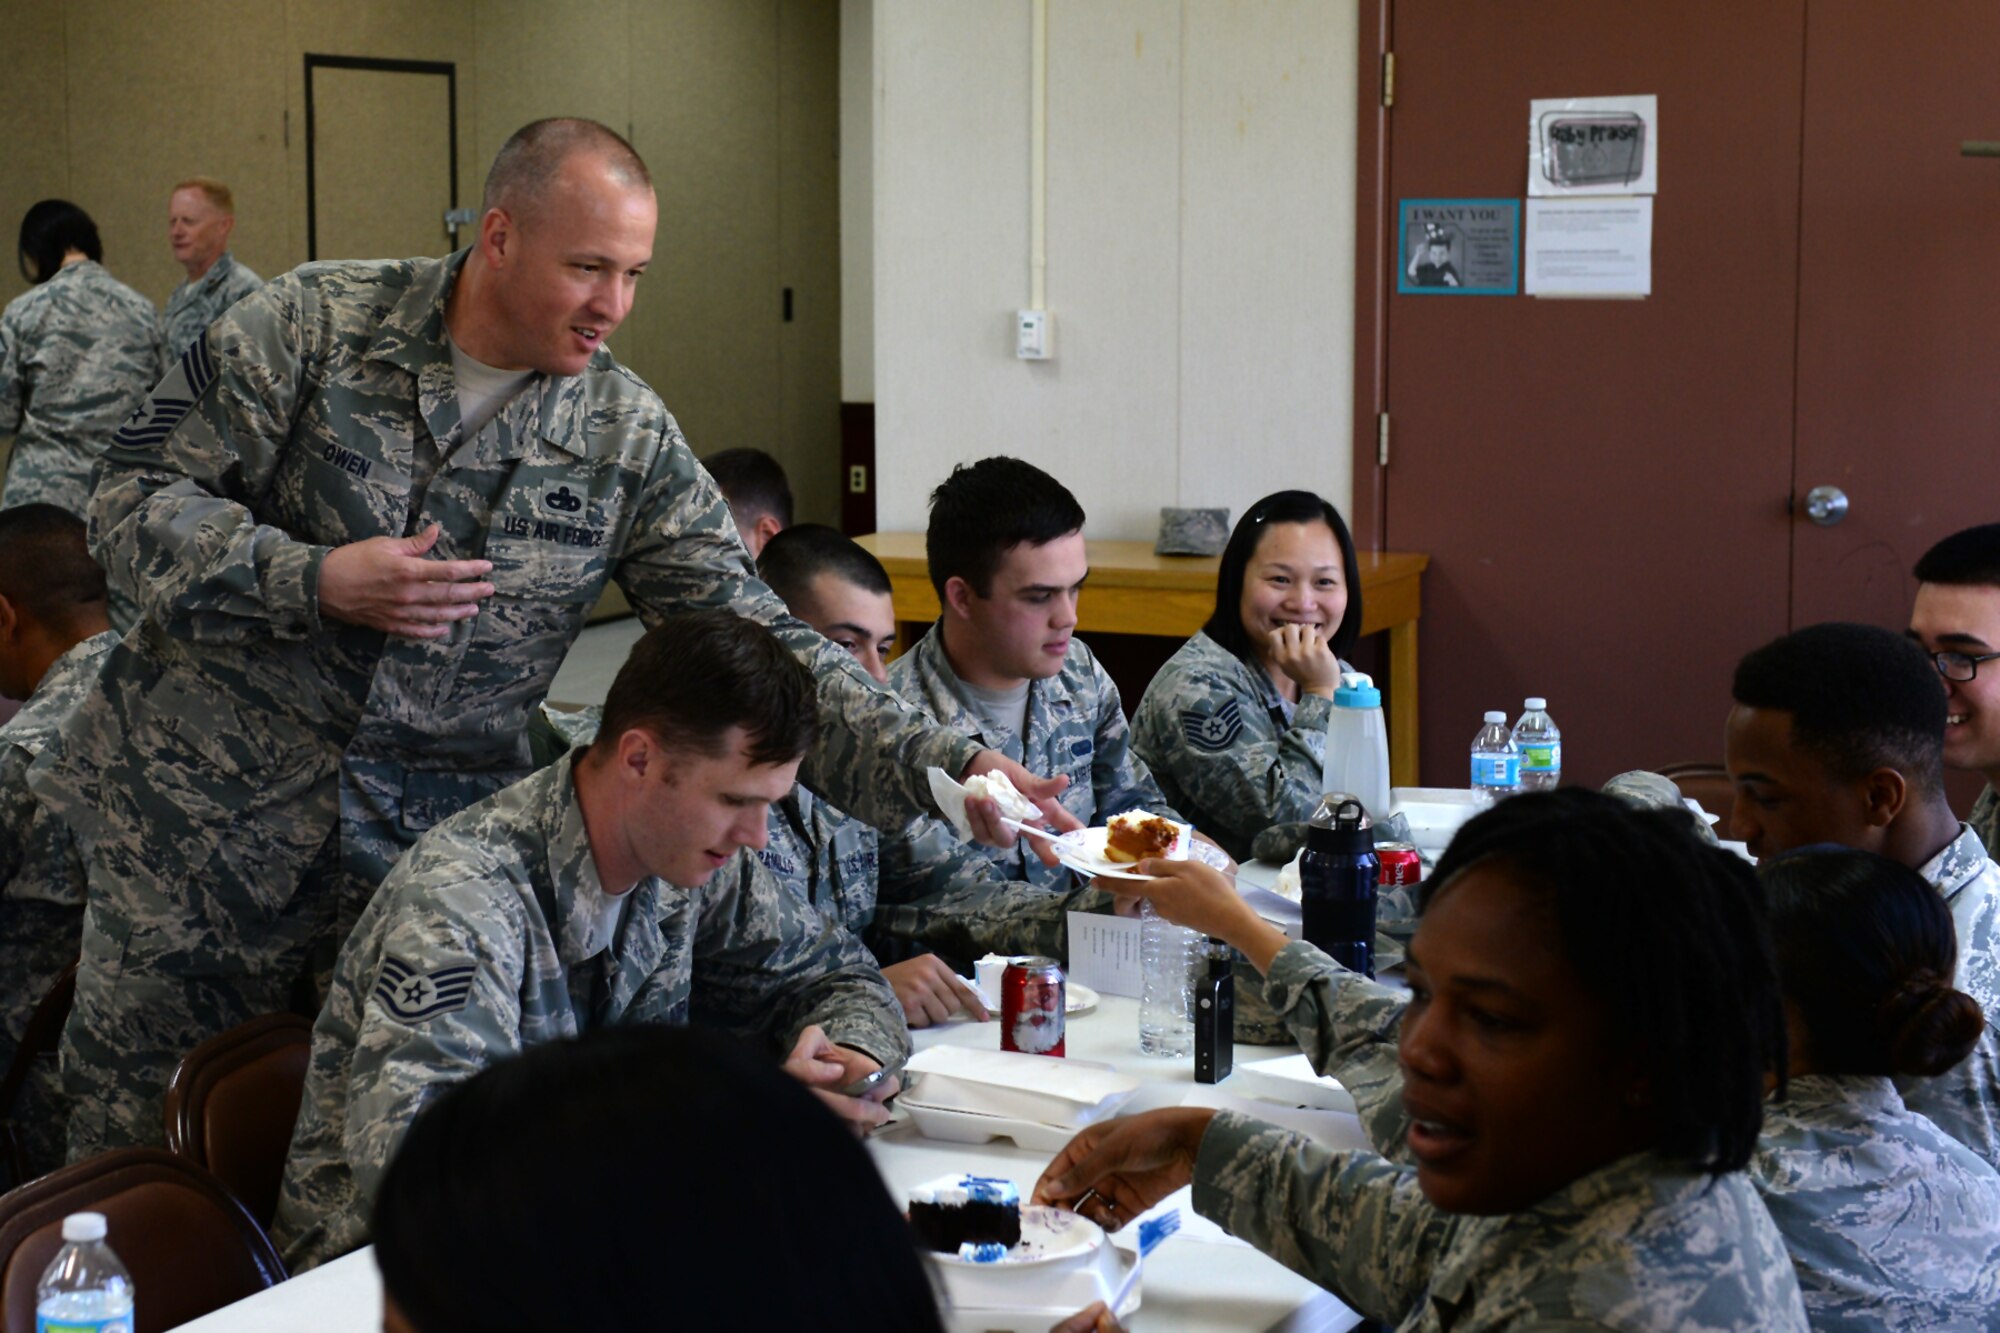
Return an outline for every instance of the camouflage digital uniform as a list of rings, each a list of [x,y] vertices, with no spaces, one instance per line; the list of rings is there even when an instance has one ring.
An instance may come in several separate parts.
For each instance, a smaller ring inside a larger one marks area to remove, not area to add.
[[[1616,775],[1604,784],[1602,791],[1640,809],[1670,810],[1685,817],[1691,829],[1708,845],[1720,845],[1712,825],[1689,809],[1678,785],[1662,774],[1644,770],[1636,770]]]
[[[1744,1174],[1693,1175],[1650,1152],[1631,1155],[1580,1178],[1520,1213],[1493,1216],[1451,1215],[1426,1201],[1414,1170],[1365,1151],[1334,1152],[1306,1137],[1230,1111],[1220,1111],[1204,1133],[1193,1171],[1193,1208],[1278,1261],[1332,1291],[1363,1315],[1402,1330],[1480,1331],[1603,1328],[1681,1333],[1710,1330],[1756,1333],[1808,1329],[1794,1272],[1770,1217]]]
[[[117,280],[99,264],[86,260],[69,265],[9,303],[0,315],[0,435],[15,434],[0,507],[46,501],[81,517],[89,511],[92,471],[120,426],[160,380],[165,364],[157,313],[149,300]]]
[[[58,740],[61,726],[95,684],[105,656],[117,641],[116,633],[106,631],[77,643],[50,665],[20,710],[0,728],[0,1071],[10,1066],[30,1016],[59,976],[77,958],[85,897],[85,869],[69,829],[37,801],[27,785],[28,768]],[[62,1165],[64,1108],[54,1059],[40,1061],[22,1088],[13,1117],[31,1177]]]
[[[643,879],[610,917],[568,761],[564,760],[453,817],[421,839],[385,881],[342,951],[331,994],[315,1028],[309,1072],[273,1232],[293,1274],[366,1243],[368,1211],[396,1146],[429,1095],[527,1047],[618,1024],[685,1023],[692,1002],[760,1033],[781,1056],[809,1024],[890,1068],[908,1059],[909,1039],[895,996],[859,943],[779,887],[751,854],[739,853],[696,890]]]
[[[931,952],[968,976],[976,959],[988,953],[1048,955],[1065,961],[1068,911],[1110,911],[1113,896],[1081,885],[1061,894],[1003,880],[979,849],[951,840],[957,849],[924,880],[905,885],[881,882],[880,834],[800,784],[769,810],[767,844],[756,853],[778,880],[830,919],[861,938],[885,966]],[[530,726],[539,764],[595,738],[602,715],[601,706],[562,711],[544,704]]]
[[[1198,631],[1161,667],[1146,689],[1132,719],[1132,747],[1151,770],[1167,800],[1240,862],[1250,859],[1256,835],[1271,825],[1308,820],[1321,798],[1326,730],[1333,705],[1330,699],[1304,693],[1295,705],[1280,694],[1269,677]]]
[[[1887,1077],[1809,1075],[1791,1079],[1786,1099],[1769,1101],[1749,1173],[1788,1247],[1815,1329],[1913,1329],[1982,1327],[1968,1312],[2000,1310],[2000,1174],[1929,1120],[1906,1109]],[[1352,1096],[1370,1144],[1392,1161],[1410,1163],[1396,1037],[1409,996],[1352,973],[1307,944],[1294,942],[1276,956],[1264,990],[1274,1009],[1287,1020],[1316,1071],[1338,1079]]]
[[[1887,1077],[1806,1075],[1789,1079],[1785,1097],[1767,1102],[1763,1126],[1749,1172],[1792,1256],[1812,1326],[1821,1333],[1913,1333],[1917,1330],[1984,1329],[2000,1318],[2000,1175],[1924,1117],[1908,1111]]]
[[[898,827],[927,806],[926,766],[961,772],[979,749],[878,687],[846,653],[797,622],[754,576],[723,500],[656,394],[601,349],[578,376],[535,376],[474,438],[464,440],[443,314],[463,253],[441,260],[307,264],[239,302],[190,347],[108,453],[92,512],[93,547],[113,586],[136,598],[144,618],[108,658],[102,691],[76,713],[62,765],[37,774],[45,797],[90,847],[91,888],[76,1006],[64,1038],[73,1156],[159,1139],[162,1087],[188,1047],[247,1018],[286,1007],[302,970],[323,968],[389,866],[420,833],[528,771],[527,719],[609,580],[616,579],[649,624],[675,608],[729,607],[771,628],[815,668],[827,727],[803,771],[849,808]],[[319,569],[330,548],[372,537],[413,535],[439,523],[435,557],[489,559],[495,594],[440,640],[416,640],[320,618]]]
[[[923,875],[885,873],[878,832],[801,786],[771,810],[770,841],[758,854],[779,879],[857,932],[885,965],[933,952],[959,973],[970,976],[976,959],[989,953],[1043,955],[1067,962],[1067,916],[1070,911],[1107,912],[1113,907],[1113,896],[1080,883],[1062,891],[1004,879],[980,847],[959,842],[950,828],[928,818],[913,826],[922,836],[948,840],[954,849]]]
[[[1071,779],[1059,801],[1087,827],[1137,807],[1180,822],[1144,762],[1133,753],[1117,687],[1080,638],[1072,638],[1059,674],[1030,682],[1024,735],[990,736],[945,653],[941,621],[889,667],[889,685],[901,695],[924,708],[948,729],[976,740],[980,747],[1001,750],[1039,775]],[[935,821],[884,843],[883,856],[888,873],[895,879],[925,878],[964,846],[951,830]],[[1025,837],[1008,849],[978,848],[1007,878],[1066,892],[1074,880],[1070,869],[1044,865]]]
[[[1987,850],[1989,857],[2000,856],[2000,793],[1990,782],[1983,790],[1972,808],[1967,821],[1970,827],[1977,833]]]
[[[1963,824],[1957,837],[1918,871],[1939,890],[1950,909],[1957,937],[1958,957],[1954,985],[1976,1001],[1989,1019],[1973,1052],[1955,1068],[1935,1078],[1899,1078],[1896,1085],[1910,1110],[1921,1113],[1996,1169],[2000,1169],[2000,1039],[1996,1039],[1995,1022],[2000,1019],[2000,866],[1989,858],[1977,832]]]
[[[183,280],[170,295],[161,318],[162,333],[168,354],[176,356],[235,303],[262,285],[262,279],[254,272],[234,259],[233,253],[223,252],[199,280]]]
[[[1272,1011],[1286,1025],[1318,1074],[1337,1079],[1353,1098],[1361,1125],[1376,1151],[1397,1162],[1410,1161],[1405,1136],[1409,1121],[1401,1102],[1403,1079],[1397,1055],[1400,1023],[1411,998],[1408,991],[1380,983],[1345,968],[1311,943],[1294,939],[1279,951],[1263,981],[1262,992]]]

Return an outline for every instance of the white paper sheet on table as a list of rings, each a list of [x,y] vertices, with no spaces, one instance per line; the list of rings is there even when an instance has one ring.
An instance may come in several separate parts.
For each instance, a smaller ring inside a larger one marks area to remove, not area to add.
[[[1072,912],[1068,914],[1069,978],[1102,993],[1137,998],[1142,994],[1142,975],[1138,919],[1103,914]]]
[[[1142,1080],[1088,1063],[946,1044],[919,1051],[905,1066],[908,1073],[919,1076],[905,1099],[925,1106],[1079,1128],[1114,1111],[1139,1087]]]

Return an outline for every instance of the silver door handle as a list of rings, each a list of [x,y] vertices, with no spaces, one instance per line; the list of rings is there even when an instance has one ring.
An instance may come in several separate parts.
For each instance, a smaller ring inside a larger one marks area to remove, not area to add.
[[[1813,488],[1807,493],[1805,507],[1807,516],[1811,522],[1821,526],[1832,526],[1839,523],[1847,514],[1849,506],[1848,497],[1837,487],[1823,485]]]

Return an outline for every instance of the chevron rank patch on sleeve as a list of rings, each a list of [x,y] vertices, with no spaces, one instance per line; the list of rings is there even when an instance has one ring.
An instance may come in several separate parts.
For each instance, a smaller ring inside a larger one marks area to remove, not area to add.
[[[392,955],[385,955],[374,989],[374,996],[385,1012],[398,1021],[415,1024],[462,1009],[469,999],[476,970],[471,962],[452,962],[428,972]]]
[[[1244,729],[1239,703],[1232,699],[1213,713],[1190,710],[1181,713],[1181,726],[1188,743],[1198,749],[1213,752],[1224,750],[1234,742]]]

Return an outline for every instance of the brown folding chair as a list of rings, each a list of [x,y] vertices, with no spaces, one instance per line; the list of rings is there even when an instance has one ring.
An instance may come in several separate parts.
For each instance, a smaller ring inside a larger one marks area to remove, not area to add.
[[[185,1159],[151,1147],[116,1150],[60,1169],[0,1197],[0,1333],[34,1333],[37,1282],[61,1246],[62,1218],[77,1211],[103,1212],[108,1222],[108,1241],[131,1274],[138,1293],[136,1333],[170,1329],[286,1280],[287,1273],[268,1237],[218,1179]]]
[[[8,1190],[25,1182],[29,1171],[15,1118],[20,1095],[38,1059],[55,1054],[73,1002],[78,964],[72,962],[59,976],[31,1014],[13,1059],[0,1082],[0,1165],[7,1173],[0,1187]]]
[[[303,1090],[311,1051],[311,1022],[287,1012],[253,1019],[200,1044],[183,1059],[170,1080],[165,1097],[165,1133],[167,1148],[211,1172],[231,1190],[261,1226],[271,1225]]]
[[[1667,765],[1655,771],[1675,782],[1685,797],[1695,800],[1708,812],[1719,817],[1714,827],[1718,838],[1728,838],[1735,799],[1735,790],[1723,765],[1717,763],[1692,761]]]

